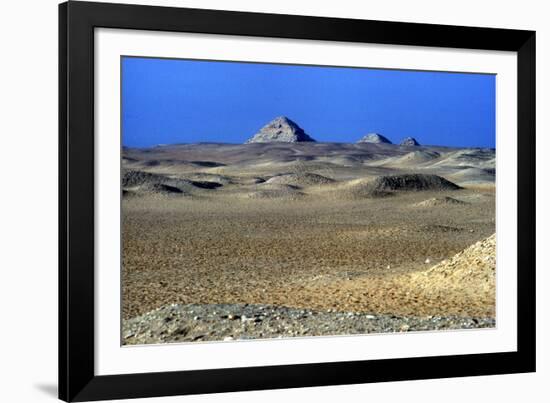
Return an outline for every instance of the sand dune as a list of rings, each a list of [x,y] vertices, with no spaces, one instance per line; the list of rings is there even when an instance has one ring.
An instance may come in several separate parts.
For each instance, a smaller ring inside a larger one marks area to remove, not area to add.
[[[435,151],[414,151],[396,159],[396,165],[409,166],[417,166],[420,164],[425,164],[433,161],[441,156],[441,154]]]
[[[215,194],[251,192],[247,189],[238,187],[264,182],[294,185],[304,189],[304,194],[312,193],[306,188],[315,185],[332,185],[334,191],[343,190],[343,197],[354,197],[363,194],[367,196],[379,196],[384,192],[397,189],[378,189],[368,192],[363,182],[355,183],[350,181],[409,174],[435,175],[459,185],[494,185],[494,149],[454,149],[442,147],[414,146],[414,152],[405,147],[390,144],[361,143],[355,144],[306,142],[302,143],[255,143],[242,145],[226,144],[188,144],[163,146],[146,149],[124,149],[123,166],[129,171],[166,176],[155,178],[166,185],[175,187],[190,194],[202,185],[194,182],[212,182],[223,185],[223,191]],[[124,190],[136,192],[123,182]],[[387,186],[380,183],[388,179],[377,179],[382,187]]]

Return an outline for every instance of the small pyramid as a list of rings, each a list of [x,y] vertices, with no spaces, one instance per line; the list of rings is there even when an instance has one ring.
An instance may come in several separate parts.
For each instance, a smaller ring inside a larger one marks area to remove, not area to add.
[[[380,143],[388,144],[392,144],[392,143],[389,139],[382,135],[377,133],[369,133],[357,141],[357,143],[371,143],[382,144]]]
[[[305,133],[303,129],[298,126],[295,122],[284,116],[281,116],[276,118],[260,129],[261,130],[245,142],[245,144],[256,143],[262,143],[283,142],[287,143],[306,142],[314,142],[315,140]]]
[[[411,137],[406,137],[401,141],[400,145],[407,146],[418,146],[420,145],[415,138]]]

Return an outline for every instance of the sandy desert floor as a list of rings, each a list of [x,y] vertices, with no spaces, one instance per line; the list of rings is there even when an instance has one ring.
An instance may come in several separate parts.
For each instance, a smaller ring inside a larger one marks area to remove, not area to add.
[[[495,203],[494,176],[489,180],[473,181],[479,170],[490,174],[486,156],[468,160],[464,167],[457,164],[456,150],[413,152],[399,148],[399,152],[385,151],[366,161],[352,161],[351,157],[316,155],[311,159],[242,162],[243,157],[222,164],[198,161],[191,164],[175,163],[174,151],[163,161],[153,152],[126,152],[125,169],[141,173],[127,181],[122,205],[123,221],[122,311],[124,321],[170,304],[259,304],[328,312],[349,312],[406,316],[433,315],[467,317],[495,317],[494,279],[481,278],[475,273],[448,281],[446,272],[437,276],[424,274],[440,262],[445,266],[452,256],[495,233]],[[395,191],[383,195],[368,193],[364,185],[380,175],[411,172],[436,173],[463,186],[459,190],[438,189]],[[474,271],[479,259],[494,259],[494,255],[473,257],[470,262]],[[169,178],[162,186],[154,182],[160,177]]]
[[[444,314],[487,315],[493,312],[492,304],[467,295],[443,295],[436,299],[427,299],[422,295],[413,295],[406,283],[401,285],[401,274],[427,269],[427,259],[434,264],[457,253],[471,244],[494,233],[494,199],[491,193],[464,190],[452,196],[475,200],[471,205],[419,207],[413,205],[436,195],[424,193],[401,196],[397,198],[362,201],[334,202],[307,200],[293,201],[253,200],[225,201],[143,198],[124,201],[123,237],[124,241],[123,278],[124,316],[128,318],[170,303],[258,303],[322,309],[330,309],[401,314]]]

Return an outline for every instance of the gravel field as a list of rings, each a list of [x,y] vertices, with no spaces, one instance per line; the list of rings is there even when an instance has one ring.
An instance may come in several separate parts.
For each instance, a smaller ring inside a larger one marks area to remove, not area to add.
[[[495,320],[491,318],[479,318],[430,316],[418,317],[412,316],[402,317],[390,315],[375,315],[367,313],[315,311],[266,305],[232,304],[180,305],[174,304],[126,321],[122,330],[123,343],[128,345],[206,341],[223,341],[304,336],[352,335],[357,334],[424,331],[483,328],[495,327]]]
[[[467,292],[455,287],[448,292],[441,288],[411,289],[408,274],[424,271],[494,233],[494,196],[490,195],[465,205],[442,205],[427,209],[415,207],[417,202],[435,197],[429,192],[414,192],[405,195],[383,199],[341,201],[317,200],[312,197],[301,201],[252,199],[209,199],[169,198],[160,202],[154,197],[131,198],[123,201],[123,317],[127,319],[173,303],[238,303],[265,304],[322,310],[334,309],[342,311],[373,312],[401,315],[448,315],[485,316],[494,311],[494,297],[477,296],[475,284],[469,282]],[[453,196],[465,200],[480,193],[467,190],[454,191]],[[422,278],[426,286],[430,278]]]

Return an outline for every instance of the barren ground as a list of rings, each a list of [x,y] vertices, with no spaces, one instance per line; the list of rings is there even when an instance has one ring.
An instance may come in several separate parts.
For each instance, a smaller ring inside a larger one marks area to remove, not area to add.
[[[199,155],[201,160],[188,164],[187,150],[151,151],[126,151],[125,168],[201,182],[191,185],[174,182],[184,193],[171,193],[171,189],[128,187],[123,198],[123,285],[122,311],[125,320],[171,304],[260,304],[312,310],[415,316],[428,315],[452,315],[460,317],[494,317],[494,288],[479,291],[474,282],[462,282],[463,286],[441,287],[441,276],[426,276],[421,287],[413,274],[424,272],[439,262],[494,234],[495,199],[493,179],[476,181],[472,166],[482,166],[485,173],[489,172],[486,156],[467,160],[466,167],[458,166],[463,155],[453,150],[441,150],[435,158],[400,148],[398,154],[387,148],[380,154],[364,151],[369,159],[356,161],[346,153],[308,156],[308,149],[295,151],[301,158],[288,158],[273,160],[273,150],[254,150],[250,158],[232,154],[218,165],[208,161],[221,161],[220,155]],[[371,197],[362,193],[362,184],[381,174],[413,173],[436,173],[463,186],[460,190],[397,191],[386,197]],[[319,183],[318,177],[304,175],[311,173],[330,179]],[[205,182],[219,183],[217,188],[204,187]],[[271,180],[273,176],[289,173],[295,175]],[[427,157],[428,161],[413,161],[417,157]]]

